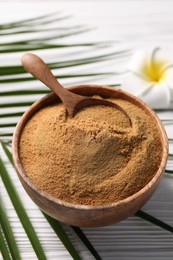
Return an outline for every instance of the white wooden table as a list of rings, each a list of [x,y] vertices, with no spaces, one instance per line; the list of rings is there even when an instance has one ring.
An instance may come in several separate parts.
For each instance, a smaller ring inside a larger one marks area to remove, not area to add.
[[[126,70],[126,66],[134,50],[148,46],[160,46],[167,49],[173,58],[173,1],[91,1],[52,1],[0,1],[0,23],[4,23],[8,21],[12,21],[48,13],[61,11],[65,15],[72,14],[71,18],[62,22],[62,25],[83,24],[94,29],[80,36],[80,34],[70,38],[70,43],[112,40],[116,41],[111,50],[129,50],[127,54],[102,65],[97,65],[97,71],[101,72],[105,70],[122,72]],[[135,260],[144,260],[148,259],[157,260],[173,260],[173,234],[135,216],[133,216],[122,222],[108,227],[83,229],[85,233],[98,251],[101,257],[105,260]],[[71,259],[71,257],[56,236],[36,206],[27,195],[23,189],[14,171],[9,164],[7,165],[17,189],[26,207],[28,213],[36,230],[47,255],[47,259],[54,260],[60,259],[64,260]],[[158,189],[148,203],[144,206],[143,210],[173,226],[173,177],[165,175]],[[12,207],[2,183],[0,183],[0,195],[5,198],[7,211],[14,230],[23,259],[30,260],[37,259]],[[115,75],[105,78],[100,77],[90,78],[80,78],[76,79],[72,82],[68,79],[62,79],[62,84],[67,86],[73,83],[85,82],[102,84],[121,83],[122,79],[122,75]],[[67,225],[65,227],[76,247],[84,259],[92,259],[91,255],[71,229]],[[0,54],[0,66],[19,63],[21,54]],[[63,52],[60,50],[48,52],[36,52],[42,55],[48,60],[63,59]],[[173,126],[169,124],[166,128],[168,135],[173,138]],[[159,113],[160,117],[173,118],[173,112],[168,113]],[[74,72],[74,67],[70,69],[61,69],[61,73]],[[22,86],[15,84],[12,86],[7,84],[7,88],[18,88]],[[8,36],[3,38],[1,36],[1,42],[6,42]],[[84,69],[91,72],[91,67],[89,66]],[[8,102],[0,97],[0,102]],[[68,41],[62,38],[61,43]],[[169,148],[173,151],[173,147]]]

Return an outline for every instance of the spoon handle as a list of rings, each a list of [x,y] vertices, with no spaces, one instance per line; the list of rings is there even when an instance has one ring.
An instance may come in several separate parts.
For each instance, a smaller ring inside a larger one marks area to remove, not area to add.
[[[40,80],[42,82],[47,86],[63,100],[63,97],[69,94],[69,91],[65,90],[52,73],[49,68],[44,62],[41,58],[34,54],[28,53],[27,53],[23,55],[21,61],[24,68],[36,78]]]

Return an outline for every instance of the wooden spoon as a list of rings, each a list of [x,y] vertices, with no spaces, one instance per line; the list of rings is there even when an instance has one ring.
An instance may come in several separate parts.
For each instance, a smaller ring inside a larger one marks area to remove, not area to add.
[[[83,96],[73,93],[64,88],[63,87],[57,80],[48,67],[41,58],[34,54],[29,53],[25,53],[22,57],[21,61],[24,68],[36,78],[43,82],[47,87],[48,87],[61,99],[65,106],[68,112],[71,117],[74,117],[77,112],[86,107],[98,105],[102,105],[106,106],[113,107],[119,110],[128,117],[131,126],[131,120],[126,112],[118,105],[112,102],[107,101],[107,100],[91,98],[92,97]]]

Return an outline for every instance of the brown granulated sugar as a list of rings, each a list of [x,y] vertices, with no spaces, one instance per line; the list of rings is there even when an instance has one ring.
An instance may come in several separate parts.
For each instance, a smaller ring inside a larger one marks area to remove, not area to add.
[[[88,205],[100,205],[113,203],[123,199],[135,193],[145,186],[152,178],[158,169],[162,154],[162,144],[157,129],[146,113],[138,107],[127,101],[119,99],[110,99],[120,105],[128,114],[132,122],[132,127],[127,117],[120,111],[111,107],[100,106],[88,107],[77,113],[73,119],[69,117],[63,104],[61,103],[56,103],[39,110],[27,123],[22,133],[20,143],[20,158],[26,173],[34,185],[48,194],[64,201],[77,204]]]

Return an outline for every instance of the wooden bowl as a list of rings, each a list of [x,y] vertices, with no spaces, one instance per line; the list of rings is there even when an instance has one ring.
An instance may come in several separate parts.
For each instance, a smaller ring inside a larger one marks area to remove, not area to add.
[[[107,205],[99,206],[93,206],[79,205],[66,202],[53,197],[46,194],[34,185],[27,176],[20,161],[19,152],[19,143],[22,131],[27,122],[36,111],[54,102],[58,98],[52,93],[47,95],[33,104],[24,114],[18,123],[13,137],[13,144],[12,144],[14,164],[20,180],[24,188],[32,199],[40,208],[42,210],[49,215],[58,220],[71,225],[83,227],[92,227],[109,225],[125,219],[136,212],[146,203],[157,187],[164,171],[167,160],[168,152],[168,140],[164,129],[160,121],[154,112],[140,100],[133,96],[125,92],[109,87],[93,85],[82,85],[71,87],[69,90],[75,93],[88,96],[97,94],[105,98],[120,98],[131,102],[145,111],[150,117],[157,127],[162,141],[163,149],[163,153],[159,168],[152,180],[143,188],[131,196],[118,202]]]

